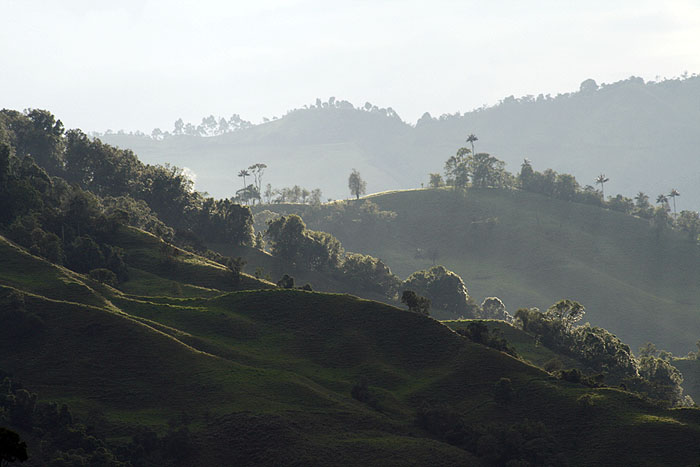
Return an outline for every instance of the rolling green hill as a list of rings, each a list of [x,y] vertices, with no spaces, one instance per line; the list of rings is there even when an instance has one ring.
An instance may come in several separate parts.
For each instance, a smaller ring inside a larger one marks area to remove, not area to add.
[[[0,295],[21,295],[23,306],[2,308],[5,318],[12,313],[12,326],[0,326],[0,367],[45,399],[68,403],[78,418],[97,413],[102,421],[97,432],[119,451],[144,425],[165,432],[169,421],[182,420],[191,432],[187,451],[175,463],[185,465],[323,465],[478,465],[499,462],[498,452],[509,452],[535,463],[566,458],[573,464],[691,465],[699,458],[700,412],[694,409],[661,409],[625,392],[608,388],[595,389],[559,381],[537,368],[502,353],[471,342],[430,318],[351,296],[279,289],[260,290],[270,285],[249,277],[244,287],[258,290],[234,291],[220,267],[194,255],[180,254],[163,268],[156,239],[135,229],[118,230],[111,241],[122,247],[140,272],[116,290],[33,256],[0,237]],[[493,385],[505,376],[513,383],[510,403],[497,402]],[[39,449],[40,436],[19,430],[29,442],[30,455]],[[129,283],[144,277],[152,281],[131,294]],[[174,294],[173,283],[183,292]],[[361,395],[350,395],[359,386]]]
[[[648,221],[597,207],[558,200],[516,190],[470,189],[465,195],[448,189],[387,192],[366,197],[380,208],[397,214],[394,219],[366,223],[352,221],[352,205],[330,204],[315,208],[298,205],[266,205],[260,208],[283,213],[299,212],[310,229],[327,231],[337,237],[348,251],[358,251],[380,258],[404,279],[414,271],[431,267],[431,260],[417,257],[416,251],[437,250],[437,262],[461,275],[471,294],[479,301],[488,296],[500,296],[512,313],[519,307],[537,307],[545,309],[559,299],[570,298],[585,305],[587,313],[583,320],[610,330],[634,348],[650,341],[677,354],[686,355],[700,335],[700,251],[680,234],[669,231],[657,232]]]

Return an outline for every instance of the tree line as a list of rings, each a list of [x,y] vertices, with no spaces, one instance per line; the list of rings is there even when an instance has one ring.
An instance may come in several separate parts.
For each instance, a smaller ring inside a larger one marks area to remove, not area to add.
[[[291,214],[268,218],[266,236],[271,251],[274,255],[287,261],[292,265],[306,270],[325,272],[365,293],[370,292],[384,297],[395,302],[403,301],[412,310],[427,314],[431,308],[453,317],[503,319],[512,320],[501,300],[496,297],[487,297],[480,305],[471,297],[463,280],[459,275],[441,266],[434,266],[428,270],[416,271],[404,281],[397,277],[383,261],[369,255],[345,252],[341,242],[331,234],[308,229],[301,217],[295,214]],[[406,290],[416,295],[405,295]]]
[[[449,186],[455,189],[484,188],[519,189],[566,201],[588,204],[609,209],[648,220],[656,229],[658,235],[666,229],[674,229],[687,235],[688,239],[695,243],[700,243],[700,215],[697,211],[683,210],[678,214],[676,207],[676,199],[681,193],[675,188],[670,189],[669,194],[659,194],[656,199],[656,207],[651,204],[649,196],[641,191],[632,199],[619,194],[605,198],[605,184],[611,180],[602,173],[592,181],[600,187],[600,191],[591,185],[582,186],[573,175],[547,169],[542,172],[534,170],[530,160],[526,158],[521,165],[520,171],[516,176],[506,170],[504,162],[487,153],[477,153],[474,149],[474,142],[479,139],[473,134],[466,139],[472,148],[462,147],[446,160],[444,167],[444,179],[441,173],[429,173],[429,186],[433,188]]]
[[[577,325],[585,313],[584,306],[574,300],[564,299],[554,304],[543,312],[536,308],[521,308],[515,314],[515,324],[525,331],[533,335],[544,345],[576,360],[591,372],[598,375],[587,382],[595,385],[604,382],[609,385],[618,385],[625,389],[639,393],[670,406],[694,406],[692,398],[683,394],[681,373],[669,363],[670,353],[665,356],[650,344],[640,350],[639,357],[635,357],[630,348],[607,330],[587,324]],[[579,371],[562,371],[562,362],[553,362],[544,365],[546,370],[556,372],[565,379],[575,382],[585,382],[585,376]]]

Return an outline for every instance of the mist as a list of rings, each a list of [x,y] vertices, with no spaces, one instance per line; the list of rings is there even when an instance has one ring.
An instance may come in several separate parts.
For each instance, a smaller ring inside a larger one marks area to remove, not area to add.
[[[393,107],[406,122],[414,122],[425,112],[437,115],[492,105],[505,97],[572,92],[586,78],[609,83],[634,75],[649,80],[700,70],[700,58],[695,52],[700,26],[700,7],[691,1],[657,2],[588,2],[581,4],[544,1],[526,5],[513,1],[487,2],[351,2],[334,5],[316,1],[274,2],[198,2],[130,1],[107,5],[84,1],[70,1],[53,4],[37,1],[9,1],[0,6],[4,18],[11,18],[0,33],[0,53],[5,71],[0,77],[0,89],[5,90],[3,105],[10,108],[47,108],[60,115],[66,125],[90,131],[142,130],[170,127],[178,117],[192,122],[208,114],[227,115],[235,113],[256,123],[323,97],[338,96],[360,105],[369,101],[381,107]]]

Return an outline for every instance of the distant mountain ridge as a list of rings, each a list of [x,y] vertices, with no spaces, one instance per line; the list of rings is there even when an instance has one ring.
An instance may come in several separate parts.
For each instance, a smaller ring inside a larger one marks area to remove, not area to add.
[[[268,164],[264,182],[278,188],[297,184],[322,189],[325,198],[347,198],[347,176],[353,168],[359,169],[371,192],[391,189],[414,188],[427,181],[428,172],[442,172],[444,161],[465,143],[466,135],[472,133],[479,137],[475,149],[493,154],[506,162],[508,171],[517,172],[524,157],[528,157],[538,171],[547,168],[574,174],[582,185],[593,184],[593,178],[603,171],[610,179],[608,194],[620,193],[630,197],[642,190],[653,198],[674,188],[680,190],[679,209],[700,209],[700,160],[697,156],[700,137],[700,76],[649,82],[635,77],[600,87],[592,80],[583,81],[579,92],[550,96],[507,97],[496,106],[434,118],[427,113],[413,126],[403,121],[392,111],[326,103],[291,111],[282,118],[213,137],[177,135],[158,141],[144,135],[114,134],[100,135],[104,142],[133,150],[147,163],[169,162],[190,168],[197,176],[197,188],[219,197],[231,197],[242,184],[236,176],[239,170],[257,162]]]

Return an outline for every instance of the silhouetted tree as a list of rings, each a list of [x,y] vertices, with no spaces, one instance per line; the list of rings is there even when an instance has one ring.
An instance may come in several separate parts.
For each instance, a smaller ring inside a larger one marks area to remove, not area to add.
[[[460,276],[442,266],[438,265],[427,270],[417,271],[410,275],[403,284],[403,288],[414,291],[426,297],[431,301],[433,309],[438,309],[459,316],[476,317],[478,313],[478,307],[469,296],[466,286]]]
[[[670,208],[667,195],[661,194],[657,196],[656,203],[660,205],[664,210],[668,211],[671,209]]]
[[[472,183],[474,187],[500,187],[507,184],[504,183],[505,163],[493,156],[487,153],[471,154],[467,159],[468,171],[472,179]]]
[[[466,142],[470,143],[471,145],[471,150],[472,154],[475,154],[474,143],[474,142],[478,141],[478,139],[476,135],[472,134],[470,134],[467,139]]]
[[[19,435],[13,431],[0,427],[0,467],[17,461],[22,462],[26,461],[28,459],[26,443],[20,440]]]
[[[402,294],[401,299],[402,303],[406,305],[410,311],[415,312],[420,314],[429,315],[430,305],[430,300],[417,294],[413,291],[409,290],[405,290]]]
[[[521,188],[528,191],[532,190],[532,185],[535,173],[532,167],[531,161],[526,157],[521,165],[521,170],[518,179]]]
[[[568,328],[569,328],[576,322],[580,321],[585,313],[585,307],[578,302],[568,299],[564,299],[557,302],[548,308],[546,315],[559,320]]]
[[[226,259],[226,263],[225,264],[232,276],[234,284],[238,284],[240,282],[241,274],[242,270],[247,261],[240,257],[233,258],[231,257]]]
[[[360,195],[366,194],[366,182],[362,179],[360,174],[357,170],[353,169],[350,175],[348,180],[348,184],[350,191],[352,195],[356,196],[356,199],[359,199]]]
[[[595,179],[595,183],[601,185],[601,189],[603,197],[603,202],[605,199],[604,188],[604,184],[610,180],[602,173]]]
[[[455,155],[450,157],[446,162],[444,167],[445,173],[448,183],[453,185],[455,189],[460,188],[466,188],[468,183],[470,174],[469,169],[469,155],[471,154],[471,150],[465,147],[463,147],[458,149]]]
[[[674,217],[676,214],[676,203],[675,198],[679,196],[680,196],[680,194],[678,190],[674,188],[673,188],[668,196],[673,199],[673,207]]]
[[[653,209],[649,201],[649,197],[645,193],[640,191],[634,198],[635,202],[635,209],[634,213],[640,217],[649,218],[653,215]]]
[[[258,193],[262,193],[262,178],[264,171],[267,167],[267,165],[263,163],[257,163],[252,165],[248,168],[254,177],[255,182],[255,186],[257,189]]]
[[[328,233],[308,230],[300,217],[296,215],[289,215],[270,220],[266,234],[269,238],[272,253],[285,259],[312,270],[322,270],[337,269],[343,254],[342,244],[333,236]]]
[[[277,286],[283,288],[291,289],[294,288],[294,278],[288,275],[289,274],[284,274],[282,278],[277,282]]]
[[[430,173],[429,176],[430,178],[429,183],[430,187],[435,188],[441,187],[444,186],[444,182],[442,176],[438,173]]]
[[[243,186],[244,188],[247,186],[246,183],[246,177],[249,176],[250,176],[250,172],[247,171],[249,170],[244,169],[240,171],[239,170],[238,177],[241,177],[243,180]]]
[[[508,312],[507,312],[505,304],[497,297],[488,297],[483,300],[481,305],[482,315],[484,318],[491,319],[508,320],[509,322],[512,318]]]

